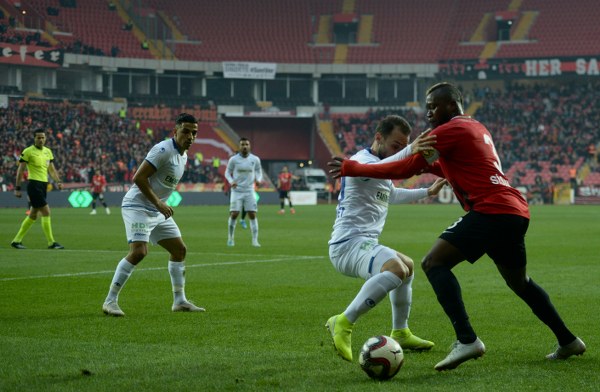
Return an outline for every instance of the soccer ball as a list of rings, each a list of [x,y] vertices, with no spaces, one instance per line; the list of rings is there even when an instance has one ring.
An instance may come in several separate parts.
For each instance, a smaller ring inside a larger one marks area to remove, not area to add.
[[[390,379],[396,375],[402,366],[404,361],[404,357],[402,349],[399,343],[390,337],[384,335],[380,335],[368,339],[361,348],[359,356],[359,363],[361,367],[367,374],[370,377],[377,380],[386,380]]]

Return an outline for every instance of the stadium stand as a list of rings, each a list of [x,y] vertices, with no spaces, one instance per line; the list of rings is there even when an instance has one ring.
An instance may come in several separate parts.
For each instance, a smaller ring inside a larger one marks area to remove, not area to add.
[[[170,15],[190,43],[186,44],[180,42],[174,43],[176,58],[184,60],[209,61],[263,61],[267,60],[277,62],[312,62],[313,58],[308,44],[311,37],[309,2],[266,0],[259,3],[237,0],[228,0],[216,2],[206,1],[191,2],[183,0],[174,0],[167,2],[155,0],[148,0],[143,3],[155,9],[159,9]],[[243,15],[243,17],[234,21],[230,15]]]
[[[532,26],[525,43],[519,44],[502,45],[496,56],[505,58],[520,57],[526,57],[534,53],[536,57],[574,56],[583,55],[592,55],[600,53],[600,43],[597,38],[598,32],[598,15],[591,10],[597,9],[598,3],[593,0],[586,0],[578,1],[576,7],[569,7],[566,13],[565,2],[558,0],[524,0],[521,9],[538,11],[539,15]]]
[[[124,120],[115,114],[96,113],[89,103],[69,103],[60,101],[36,100],[11,100],[9,107],[0,109],[0,143],[4,146],[0,163],[0,170],[3,174],[3,182],[12,187],[20,152],[33,141],[33,130],[39,127],[47,127],[49,135],[47,145],[55,153],[55,164],[64,175],[65,183],[81,184],[87,183],[94,168],[101,168],[108,181],[114,183],[130,182],[133,174],[151,146],[160,140],[171,135],[172,122],[158,121],[143,121],[138,128],[135,120]],[[225,148],[210,148],[220,139],[212,129],[215,124],[216,112],[196,109],[195,112],[200,120],[198,140],[211,139],[203,147],[204,154],[209,158],[216,156],[226,160],[232,151]],[[202,167],[193,166],[190,175],[197,181],[223,181],[213,175],[200,176]],[[170,109],[169,118],[174,118],[174,109]]]
[[[491,1],[465,0],[426,2],[407,0],[399,4],[394,0],[367,1],[265,0],[257,3],[239,0],[203,1],[173,0],[140,0],[133,3],[126,2],[130,7],[111,10],[105,0],[78,0],[75,7],[61,7],[58,0],[33,0],[20,3],[19,10],[11,3],[3,0],[2,4],[9,14],[17,17],[15,28],[8,26],[0,40],[38,42],[43,45],[56,44],[74,53],[140,58],[153,58],[172,51],[177,59],[199,61],[258,61],[288,63],[346,63],[350,64],[429,63],[442,60],[498,57],[503,58],[527,57],[533,53],[538,57],[590,55],[600,52],[595,12],[589,12],[598,6],[594,0],[583,0],[565,12],[565,2],[558,0],[497,0]],[[336,45],[333,29],[337,19],[347,17],[357,26],[354,41],[343,45]],[[498,40],[496,18],[508,18],[513,22],[509,39]],[[149,51],[141,48],[145,34],[150,34],[152,49],[156,47],[162,51]],[[26,10],[35,16],[21,17],[20,10]],[[160,33],[149,27],[158,23],[162,26]],[[133,18],[137,21],[130,30],[125,27]],[[21,31],[25,26],[39,30],[35,32]],[[49,14],[48,9],[58,10]]]
[[[583,0],[565,14],[565,2],[557,0],[496,0],[492,2],[473,0],[439,1],[435,4],[411,0],[404,1],[400,7],[394,0],[369,1],[358,0],[347,5],[341,0],[323,2],[319,0],[265,0],[259,3],[238,0],[204,1],[171,0],[167,2],[156,0],[140,0],[128,11],[121,8],[110,10],[105,0],[79,0],[74,7],[61,7],[57,0],[32,0],[21,4],[18,10],[10,3],[4,5],[8,12],[16,14],[19,26],[25,27],[28,20],[69,51],[75,53],[141,58],[153,58],[152,53],[140,47],[144,34],[134,25],[132,30],[123,28],[130,20],[127,12],[136,13],[142,23],[151,24],[152,20],[161,19],[170,36],[156,45],[165,45],[178,59],[200,61],[263,61],[289,63],[423,63],[454,59],[469,59],[492,56],[504,58],[526,57],[534,52],[538,57],[588,55],[600,52],[594,11],[596,1]],[[346,45],[341,59],[331,30],[338,15],[353,15],[358,30],[356,42]],[[496,43],[496,19],[499,15],[514,19],[511,39]],[[2,41],[33,39],[10,27]],[[29,10],[37,17],[26,19],[18,15],[20,9]],[[35,42],[48,45],[38,31]],[[491,53],[485,56],[486,44],[494,43]],[[231,15],[244,15],[235,20]],[[59,10],[49,14],[49,9]]]
[[[484,22],[495,23],[493,14],[498,11],[505,11],[509,6],[511,0],[502,0],[491,2],[483,2],[475,0],[457,0],[446,15],[450,15],[449,20],[453,20],[452,24],[447,26],[440,37],[444,37],[437,58],[440,59],[470,59],[479,58],[486,42],[491,38],[487,32],[488,28],[484,28],[485,31],[480,35],[478,29]]]
[[[350,45],[347,63],[424,63],[438,61],[440,42],[450,25],[449,10],[445,7],[436,7],[427,2],[423,2],[416,0],[403,1],[400,7],[392,0],[383,1],[357,1],[357,12],[361,15],[373,15],[372,45]]]
[[[600,42],[597,38],[597,1],[581,0],[575,7],[558,0],[435,0],[430,2],[385,0],[304,0],[221,1],[157,0],[117,1],[113,10],[105,0],[78,0],[65,8],[59,0],[0,1],[0,42],[59,47],[70,53],[144,59],[158,58],[156,52],[140,48],[151,21],[161,21],[171,33],[159,38],[179,59],[202,62],[243,61],[306,64],[307,74],[300,82],[309,86],[300,95],[286,94],[286,88],[275,89],[275,95],[256,100],[257,85],[233,94],[229,81],[212,89],[209,83],[220,77],[218,72],[191,87],[186,84],[198,75],[185,78],[185,90],[173,88],[164,94],[157,86],[162,82],[172,87],[168,73],[150,76],[142,93],[125,88],[115,93],[79,90],[79,86],[56,83],[32,93],[7,78],[1,79],[0,94],[10,96],[9,107],[2,110],[0,137],[5,146],[2,166],[5,181],[10,184],[19,150],[31,142],[26,137],[36,124],[49,123],[59,161],[71,182],[81,181],[87,168],[100,164],[111,181],[127,180],[140,158],[138,150],[124,151],[129,144],[140,145],[139,152],[168,133],[169,121],[177,111],[192,111],[201,121],[201,133],[205,135],[201,150],[207,162],[214,156],[225,161],[234,145],[218,131],[217,122],[228,120],[234,135],[251,136],[271,160],[281,159],[283,153],[301,160],[310,154],[308,125],[297,126],[293,121],[280,127],[267,120],[243,120],[239,117],[218,118],[217,106],[239,106],[236,112],[260,112],[266,105],[293,113],[297,106],[337,106],[330,116],[333,139],[347,156],[369,145],[375,125],[388,112],[407,117],[417,133],[428,127],[418,109],[383,110],[384,103],[394,107],[406,104],[393,97],[373,98],[373,94],[320,95],[317,103],[311,96],[315,78],[318,84],[329,76],[335,85],[338,75],[314,75],[310,67],[325,64],[377,64],[435,64],[441,61],[467,59],[596,56],[600,53]],[[528,186],[571,181],[573,169],[581,185],[600,185],[598,158],[600,83],[540,80],[538,84],[504,81],[501,89],[483,88],[466,91],[476,118],[486,124],[492,132],[507,175],[515,184]],[[125,121],[114,115],[93,112],[88,100],[112,100],[115,96],[128,99],[128,115]],[[356,42],[338,43],[334,25],[342,20],[356,25]],[[497,20],[512,20],[509,39],[498,40]],[[193,167],[188,180],[219,181],[200,167]],[[116,84],[135,83],[115,70]],[[432,182],[429,175],[410,181],[415,186]],[[344,107],[362,107],[364,113],[344,113]],[[277,147],[291,142],[299,147],[290,152]],[[24,99],[25,95],[50,98],[46,101]],[[262,132],[255,131],[253,122],[261,123]],[[133,25],[125,29],[134,13]],[[419,89],[423,90],[423,79],[418,80]]]
[[[122,20],[118,13],[109,9],[107,1],[95,0],[78,0],[75,7],[61,7],[58,0],[30,0],[21,4],[23,10],[31,10],[41,19],[36,23],[42,26],[49,26],[54,38],[58,40],[67,51],[80,54],[110,55],[113,47],[117,47],[119,56],[123,57],[146,58],[153,58],[150,52],[141,48],[140,41],[128,30],[124,30],[123,25],[127,22]],[[49,14],[47,11],[49,7],[59,10],[56,14]]]
[[[575,170],[583,185],[593,185],[599,182],[597,148],[592,148],[598,141],[598,131],[595,126],[600,119],[600,107],[594,103],[600,98],[600,82],[581,85],[531,85],[509,84],[505,92],[485,89],[482,105],[474,117],[485,124],[491,132],[508,178],[515,185],[534,185],[537,177],[545,183],[569,183],[572,178],[571,170]],[[411,110],[375,110],[362,115],[352,114],[333,114],[332,119],[337,140],[345,155],[352,155],[358,150],[369,146],[377,123],[388,114],[399,114],[405,116],[413,126],[413,138],[427,127],[423,115]],[[425,175],[411,182],[411,186],[419,186],[433,182],[433,176]],[[579,174],[583,170],[590,171],[585,177]],[[472,95],[482,94],[476,91]]]

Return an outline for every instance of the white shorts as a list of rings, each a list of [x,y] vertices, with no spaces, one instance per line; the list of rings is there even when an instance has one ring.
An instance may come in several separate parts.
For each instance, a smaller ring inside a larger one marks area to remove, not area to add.
[[[329,253],[330,259],[335,269],[344,274],[353,277],[360,277],[367,280],[374,275],[380,273],[382,266],[389,260],[398,258],[397,253],[394,249],[378,244],[378,240],[373,238],[365,237],[355,237],[345,242],[329,246]]]
[[[246,212],[250,211],[257,212],[257,203],[254,192],[237,192],[232,189],[230,197],[230,211],[242,211],[242,207]]]
[[[155,245],[161,240],[181,237],[181,232],[172,217],[166,219],[161,213],[144,210],[128,208],[122,208],[121,211],[126,231],[126,235],[128,243],[137,242],[150,242]]]

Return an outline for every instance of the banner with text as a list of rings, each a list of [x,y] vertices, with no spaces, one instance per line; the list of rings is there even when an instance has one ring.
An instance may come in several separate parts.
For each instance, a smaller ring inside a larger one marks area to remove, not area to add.
[[[0,63],[48,67],[59,67],[62,65],[64,56],[64,51],[60,49],[28,45],[16,45],[5,43],[0,43]]]
[[[261,79],[274,79],[276,74],[276,63],[239,62],[223,62],[223,72],[225,78]]]
[[[517,59],[455,60],[440,62],[438,66],[439,75],[454,77],[460,79],[474,79],[478,80],[516,78],[537,78],[565,76],[580,76],[585,77],[600,76],[600,57],[588,56],[578,57],[544,58]]]

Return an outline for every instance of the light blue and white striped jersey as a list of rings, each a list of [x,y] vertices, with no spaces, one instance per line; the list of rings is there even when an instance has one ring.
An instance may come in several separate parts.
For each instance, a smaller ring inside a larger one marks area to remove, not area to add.
[[[378,239],[383,229],[388,211],[389,203],[406,203],[423,198],[428,196],[426,188],[416,189],[395,188],[391,180],[356,177],[342,177],[336,212],[336,218],[329,244],[331,245],[343,242],[357,236],[364,236]],[[398,153],[383,160],[372,153],[370,149],[363,149],[350,158],[361,163],[375,164],[403,159],[411,154],[411,146],[407,147]]]
[[[162,200],[166,201],[174,190],[183,175],[188,158],[185,152],[182,156],[173,138],[161,142],[152,147],[144,159],[154,167],[156,171],[149,179],[150,185],[155,194]],[[143,195],[138,186],[134,184],[123,198],[122,207],[127,208],[141,208],[156,212],[159,212],[154,205]]]
[[[238,153],[230,158],[228,161],[225,173],[225,177],[230,184],[237,183],[237,187],[231,190],[238,192],[254,192],[254,183],[262,181],[262,172],[260,159],[254,154],[250,153],[245,157]]]

